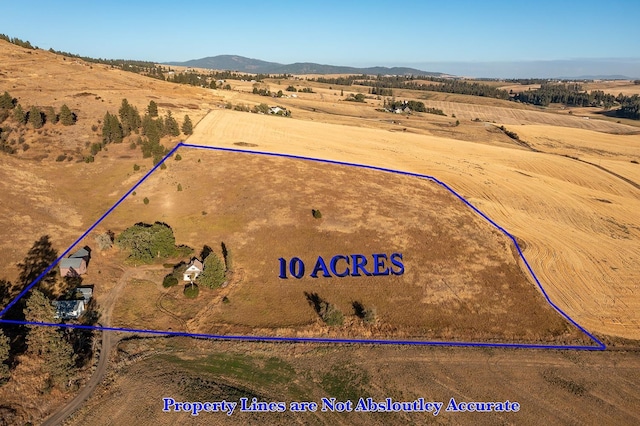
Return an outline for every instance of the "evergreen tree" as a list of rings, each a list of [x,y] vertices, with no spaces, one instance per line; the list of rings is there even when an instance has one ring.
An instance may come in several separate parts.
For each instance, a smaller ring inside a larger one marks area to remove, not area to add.
[[[216,288],[221,286],[225,279],[225,266],[218,256],[213,252],[211,252],[204,261],[204,268],[198,279],[198,283],[210,288]]]
[[[139,127],[141,126],[141,119],[138,110],[134,107],[129,104],[127,99],[123,99],[121,106],[119,110],[119,115],[121,122],[124,136],[130,135],[132,131],[137,132]]]
[[[119,121],[117,116],[111,114],[107,112],[104,117],[102,133],[104,143],[121,143],[123,139],[123,131],[122,126]]]
[[[1,96],[0,97],[0,109],[12,109],[15,105],[16,101],[15,99],[11,97],[9,93],[5,91],[3,95]]]
[[[181,130],[183,134],[187,135],[191,135],[193,132],[193,126],[190,117],[187,115],[185,115]]]
[[[20,104],[19,105],[18,103],[13,112],[13,119],[19,124],[26,124],[26,114]]]
[[[58,121],[58,117],[56,113],[54,108],[49,106],[45,108],[44,112],[45,118],[45,122],[47,123],[56,124]]]
[[[164,124],[165,130],[165,134],[167,134],[173,136],[178,136],[180,135],[180,131],[178,123],[172,115],[171,111],[168,111],[165,117]]]
[[[30,325],[27,339],[28,353],[43,360],[42,366],[44,373],[48,374],[48,379],[52,384],[61,385],[67,380],[75,363],[75,356],[73,348],[62,331],[54,327]],[[26,302],[25,313],[25,320],[29,322],[35,322],[54,323],[54,309],[49,299],[35,288]]]
[[[10,377],[10,372],[9,367],[7,363],[10,353],[10,343],[8,338],[0,329],[0,385],[6,382]]]
[[[152,99],[147,107],[147,111],[150,117],[157,117],[158,115],[158,108],[156,102],[155,103]]]
[[[72,113],[68,106],[65,104],[63,104],[60,110],[60,114],[59,119],[62,124],[66,126],[73,125],[76,121],[76,117],[74,113]]]
[[[43,118],[42,113],[36,106],[32,106],[28,114],[28,121],[35,129],[39,129],[43,127],[44,122]]]

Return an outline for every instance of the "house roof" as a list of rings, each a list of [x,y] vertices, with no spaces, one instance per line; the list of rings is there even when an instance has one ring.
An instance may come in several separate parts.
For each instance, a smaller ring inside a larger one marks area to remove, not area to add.
[[[199,260],[197,258],[193,258],[189,264],[187,266],[187,270],[192,267],[195,267],[198,268],[201,272],[204,268],[203,263]]]
[[[70,256],[70,258],[76,258],[89,257],[90,255],[89,251],[84,248],[81,248]]]
[[[74,290],[77,292],[79,292],[82,294],[85,301],[89,301],[92,297],[93,293],[93,289],[90,287],[78,287]]]
[[[66,301],[54,301],[52,302],[56,310],[55,318],[74,318],[79,316],[84,310],[85,305],[83,300],[70,300]]]
[[[64,258],[60,260],[60,265],[59,263],[60,268],[68,269],[69,268],[80,269],[83,261],[85,260],[81,257],[76,257],[78,258]]]

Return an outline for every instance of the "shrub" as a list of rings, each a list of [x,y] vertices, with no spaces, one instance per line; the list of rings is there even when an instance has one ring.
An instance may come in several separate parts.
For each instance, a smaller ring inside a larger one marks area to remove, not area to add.
[[[320,210],[314,209],[312,209],[312,214],[314,218],[318,219],[322,218],[322,214],[321,214]]]
[[[94,238],[98,247],[98,249],[102,251],[107,250],[111,248],[113,243],[113,237],[110,233],[106,232],[107,233],[100,234],[95,236]]]
[[[147,205],[149,204],[149,200],[146,196],[143,200],[143,202],[146,206]]]
[[[134,171],[138,171],[140,170],[140,166],[136,164],[133,165],[133,169]]]
[[[197,285],[193,285],[189,284],[190,285],[185,286],[184,292],[184,296],[187,298],[195,298],[197,297],[199,293],[199,289]]]
[[[168,274],[170,275],[165,276],[163,280],[163,287],[168,288],[174,286],[178,284],[178,279],[174,276],[172,274]]]
[[[344,321],[344,316],[342,312],[334,305],[328,302],[324,302],[325,304],[324,308],[320,315],[322,319],[327,325],[332,326],[342,325]]]
[[[66,154],[60,154],[58,157],[57,155],[56,162],[61,162],[66,160],[67,158]]]
[[[182,186],[183,185],[179,184],[177,186],[177,191],[182,191]]]
[[[92,155],[85,157],[84,161],[86,162],[84,163],[90,163],[94,162],[94,156],[90,156]]]
[[[25,142],[22,146],[23,151],[25,151],[29,149],[31,147],[27,144]]]
[[[174,159],[176,160],[174,161],[179,161],[183,158],[179,155],[181,154],[177,154]]]

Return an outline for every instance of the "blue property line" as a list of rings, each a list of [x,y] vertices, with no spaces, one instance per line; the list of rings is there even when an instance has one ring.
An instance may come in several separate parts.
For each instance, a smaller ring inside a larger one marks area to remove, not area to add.
[[[437,346],[478,347],[493,347],[527,349],[564,349],[594,351],[600,351],[604,349],[597,346],[553,345],[508,343],[469,342],[426,341],[398,340],[356,339],[324,338],[298,337],[257,336],[237,335],[218,335],[210,334],[167,331],[86,325],[77,324],[47,323],[0,319],[0,323],[23,325],[57,327],[76,329],[133,333],[140,333],[174,337],[184,337],[214,339],[220,340],[272,342],[323,343],[379,344],[398,345]]]
[[[471,347],[492,347],[538,349],[564,349],[598,351],[607,349],[604,344],[581,326],[568,315],[552,302],[522,252],[514,236],[496,223],[446,184],[432,176],[375,166],[287,154],[188,144],[180,142],[154,167],[123,196],[80,237],[48,268],[24,290],[4,309],[0,313],[0,323],[27,325],[36,325],[108,331],[115,331],[172,336],[176,336],[228,340],[283,342],[349,343],[417,345]],[[42,323],[1,319],[8,309],[12,306],[52,269],[65,255],[106,217],[132,192],[169,157],[181,147],[227,152],[259,155],[304,160],[336,165],[349,166],[431,180],[445,188],[513,241],[520,256],[544,297],[551,307],[592,340],[598,346],[562,345],[548,345],[504,343],[457,342],[354,339],[314,338],[297,338],[285,337],[218,335],[152,330],[80,325],[73,324]]]
[[[159,162],[150,170],[128,191],[92,225],[47,268],[31,283],[10,302],[0,313],[0,319],[4,316],[9,309],[34,286],[56,266],[62,258],[63,258],[103,220],[117,207],[122,203],[127,196],[131,193],[142,183],[159,167],[163,164],[165,160],[171,156],[182,144],[182,142],[180,142]]]

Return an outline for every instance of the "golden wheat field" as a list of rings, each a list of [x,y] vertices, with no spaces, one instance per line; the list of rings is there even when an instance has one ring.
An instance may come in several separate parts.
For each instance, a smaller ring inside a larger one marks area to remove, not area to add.
[[[511,233],[525,242],[524,253],[552,300],[582,325],[594,332],[632,338],[640,337],[640,293],[636,287],[640,275],[636,266],[640,256],[638,212],[640,208],[638,189],[619,178],[587,164],[552,154],[533,152],[517,147],[494,147],[432,136],[393,133],[377,130],[215,110],[202,121],[188,143],[234,148],[236,141],[256,144],[255,150],[283,153],[372,165],[432,175],[445,182]],[[602,133],[588,133],[599,144],[615,144],[614,151],[626,168],[633,169],[634,145],[640,143],[639,135],[604,135],[604,142],[598,142]],[[545,127],[569,146],[584,135],[573,129]],[[517,130],[528,135],[526,125]],[[542,132],[543,125],[531,129]]]

